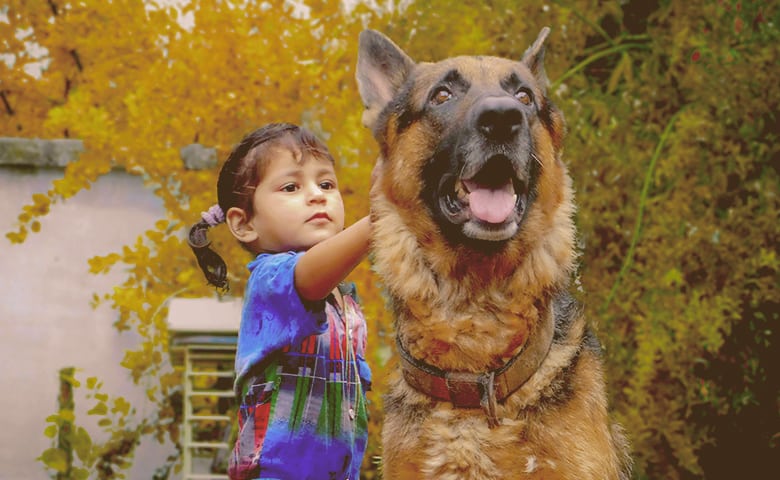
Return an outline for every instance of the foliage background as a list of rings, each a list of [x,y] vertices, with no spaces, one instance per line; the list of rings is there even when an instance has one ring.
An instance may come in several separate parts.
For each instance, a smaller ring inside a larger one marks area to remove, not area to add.
[[[598,2],[581,0],[515,1],[510,0],[386,2],[380,7],[358,3],[348,9],[328,0],[308,0],[294,8],[282,1],[208,0],[181,3],[132,0],[9,0],[0,9],[0,136],[83,139],[87,150],[44,195],[35,195],[19,215],[18,229],[6,235],[14,243],[41,229],[38,218],[115,167],[135,173],[164,201],[168,213],[153,230],[112,254],[90,260],[92,273],[126,269],[126,283],[96,295],[95,302],[109,302],[119,313],[116,328],[137,330],[145,340],[122,361],[136,380],[152,385],[147,394],[160,405],[155,415],[128,423],[132,411],[118,392],[101,392],[97,378],[86,382],[111,441],[94,446],[81,428],[73,439],[83,468],[72,476],[111,478],[131,461],[132,446],[141,437],[177,439],[177,375],[165,369],[167,352],[166,301],[174,296],[211,296],[183,238],[183,233],[215,199],[216,171],[185,171],[178,149],[193,142],[217,148],[221,161],[245,132],[270,121],[302,122],[324,137],[338,159],[349,223],[367,212],[368,179],[376,150],[369,133],[360,126],[361,104],[353,81],[358,32],[367,26],[385,32],[417,60],[434,60],[456,54],[487,54],[519,58],[544,24],[552,27],[546,62],[552,97],[567,117],[566,155],[577,193],[581,251],[580,296],[604,346],[612,409],[631,435],[638,479],[753,478],[779,471],[780,411],[778,336],[778,80],[778,6],[774,2],[719,0]],[[391,320],[384,310],[379,284],[366,261],[354,272],[369,319],[376,387],[372,395],[371,451],[365,463],[364,478],[377,478],[378,434],[381,428],[382,379],[391,351]],[[247,257],[225,232],[215,232],[215,245],[229,263],[233,294],[241,294]],[[53,473],[61,459],[55,447],[40,457]],[[52,416],[47,435],[54,437],[68,414],[61,411]],[[175,462],[160,467],[161,479]]]

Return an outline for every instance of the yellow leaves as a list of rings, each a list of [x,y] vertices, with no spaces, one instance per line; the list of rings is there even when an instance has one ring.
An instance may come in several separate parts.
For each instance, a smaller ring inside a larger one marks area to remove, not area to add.
[[[113,253],[102,257],[98,256],[88,259],[89,268],[89,272],[93,274],[104,274],[108,272],[121,258],[120,254]]]
[[[101,401],[88,411],[88,415],[105,415],[108,413],[108,409],[105,403]]]
[[[765,248],[760,248],[758,254],[755,260],[756,266],[759,268],[767,268],[776,273],[780,268],[780,262],[776,251]]]
[[[688,420],[675,416],[665,423],[665,431],[668,432],[665,437],[669,442],[670,449],[674,454],[675,459],[690,472],[694,475],[699,476],[703,473],[699,464],[697,452],[687,439],[690,435],[691,426]]]
[[[123,416],[127,416],[130,410],[131,406],[123,397],[119,397],[114,400],[114,405],[111,410],[111,413],[115,414],[119,413]]]
[[[59,377],[61,382],[64,382],[75,388],[80,387],[80,381],[74,376],[75,368],[70,367],[60,370],[60,374]]]
[[[66,409],[61,409],[59,412],[57,419],[59,422],[72,423],[75,419],[75,415],[73,411],[74,410]]]
[[[24,226],[20,226],[18,231],[14,232],[7,232],[5,236],[11,243],[18,244],[23,243],[26,238],[27,234],[27,230]]]
[[[160,385],[164,394],[170,391],[176,387],[180,386],[182,381],[182,374],[175,372],[171,372],[160,375]]]
[[[101,384],[103,383],[99,383],[97,377],[89,377],[87,380],[87,388],[91,390],[91,389],[100,388]]]
[[[6,237],[13,243],[23,243],[26,238],[28,231],[25,225],[29,225],[29,229],[35,233],[39,232],[41,227],[40,222],[35,218],[48,214],[52,204],[52,200],[48,195],[37,193],[32,196],[33,204],[22,206],[22,212],[18,217],[19,226],[17,232],[10,232],[6,233]]]
[[[45,215],[49,210],[51,203],[51,199],[47,196],[43,194],[37,193],[32,195],[33,205],[29,206],[23,210],[31,215]]]
[[[681,272],[677,268],[672,268],[666,272],[663,278],[663,283],[670,287],[674,287],[683,284],[683,277]]]
[[[85,88],[80,88],[69,95],[67,104],[60,107],[56,107],[51,110],[45,123],[47,129],[57,132],[67,130],[77,138],[83,139],[87,148],[102,150],[113,144],[116,138],[116,130],[113,117],[104,106],[98,104],[89,90]]]
[[[180,285],[187,285],[191,283],[195,280],[195,275],[197,272],[193,269],[186,269],[188,270],[183,270],[177,274],[176,279],[176,283]]]

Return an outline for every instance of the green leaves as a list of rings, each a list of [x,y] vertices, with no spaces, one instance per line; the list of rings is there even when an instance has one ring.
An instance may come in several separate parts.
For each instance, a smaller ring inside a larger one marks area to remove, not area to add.
[[[75,431],[75,433],[71,441],[71,444],[77,455],[80,460],[85,463],[89,461],[90,459],[92,448],[92,442],[91,438],[87,432],[83,427],[78,427]]]
[[[66,452],[58,448],[49,448],[42,453],[38,460],[42,462],[46,467],[54,470],[59,473],[65,473],[68,469],[68,461]]]
[[[93,402],[92,407],[87,411],[87,415],[97,417],[97,425],[102,428],[108,439],[103,443],[95,443],[85,427],[77,424],[77,419],[74,412],[75,402],[69,386],[80,386],[81,382],[74,375],[75,369],[63,369],[60,376],[61,384],[60,410],[47,417],[44,435],[52,440],[53,446],[45,450],[37,460],[58,479],[89,479],[91,473],[102,472],[97,478],[121,478],[120,470],[128,467],[133,456],[133,450],[140,436],[150,432],[144,421],[138,423],[134,421],[135,409],[124,397],[112,397],[102,391],[102,382],[96,377],[88,377],[84,385],[87,389],[86,400]],[[103,475],[109,471],[108,477]]]

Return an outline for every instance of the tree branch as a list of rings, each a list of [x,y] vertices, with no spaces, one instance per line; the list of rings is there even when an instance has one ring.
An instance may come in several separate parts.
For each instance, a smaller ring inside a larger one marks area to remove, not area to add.
[[[82,66],[78,52],[74,49],[70,50],[71,55],[74,60],[79,71],[80,72],[84,71],[83,70],[83,66]]]
[[[0,91],[0,97],[5,107],[6,111],[9,115],[14,115],[15,113],[8,100],[5,91]]]

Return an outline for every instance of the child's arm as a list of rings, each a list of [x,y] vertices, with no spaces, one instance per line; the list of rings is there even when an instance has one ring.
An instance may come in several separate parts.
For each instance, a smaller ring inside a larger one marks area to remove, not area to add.
[[[295,286],[301,297],[311,301],[323,299],[356,267],[368,252],[370,243],[371,224],[368,215],[331,238],[324,240],[311,248],[301,256],[295,268]]]

